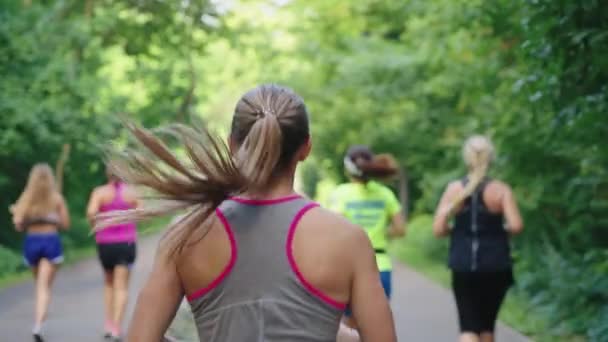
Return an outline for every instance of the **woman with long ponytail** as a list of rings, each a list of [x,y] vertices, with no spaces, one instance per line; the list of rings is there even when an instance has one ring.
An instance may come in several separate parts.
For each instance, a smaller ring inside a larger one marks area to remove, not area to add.
[[[405,232],[405,220],[401,204],[390,188],[380,182],[397,178],[404,177],[395,159],[389,154],[374,154],[368,146],[355,145],[349,148],[344,159],[344,169],[350,181],[338,186],[330,196],[329,208],[345,217],[364,231],[370,239],[376,255],[376,261],[380,277],[386,297],[390,300],[392,284],[392,263],[388,251],[388,245],[389,239],[403,236]],[[351,327],[356,328],[358,323],[347,309],[345,322]]]
[[[433,230],[436,237],[450,236],[449,266],[452,271],[452,285],[458,311],[461,334],[460,342],[494,342],[494,328],[499,309],[508,289],[513,284],[512,262],[510,254],[509,235],[519,234],[523,228],[522,220],[510,186],[505,183],[488,178],[488,171],[494,156],[494,147],[486,136],[476,135],[467,139],[463,147],[463,157],[468,169],[468,175],[462,179],[450,183],[442,196],[436,211]],[[453,217],[453,227],[449,222]]]
[[[339,216],[325,210],[294,191],[294,178],[297,165],[308,157],[311,147],[308,112],[302,99],[293,91],[277,85],[261,85],[246,93],[236,104],[227,146],[204,129],[175,125],[153,132],[134,125],[128,126],[139,145],[112,158],[110,163],[113,173],[127,183],[144,189],[148,200],[141,208],[102,215],[95,221],[99,227],[120,222],[130,222],[182,211],[183,217],[170,227],[160,243],[153,269],[139,296],[128,336],[130,342],[160,341],[168,327],[183,297],[189,301],[201,341],[335,341],[344,307],[349,303],[360,326],[361,339],[369,341],[396,341],[395,332],[390,310],[377,275],[373,249],[367,237],[362,231]],[[188,158],[180,159],[167,145],[163,135],[168,135],[172,141],[179,140]]]
[[[70,220],[66,202],[57,185],[57,181],[50,166],[45,163],[38,163],[32,168],[26,186],[18,200],[10,209],[13,216],[13,222],[17,231],[25,233],[24,250],[24,260],[26,264],[32,271],[35,283],[35,310],[34,325],[32,331],[34,341],[38,342],[43,341],[43,329],[52,295],[52,286],[59,266],[63,261],[63,250],[59,232],[68,229],[70,225]]]

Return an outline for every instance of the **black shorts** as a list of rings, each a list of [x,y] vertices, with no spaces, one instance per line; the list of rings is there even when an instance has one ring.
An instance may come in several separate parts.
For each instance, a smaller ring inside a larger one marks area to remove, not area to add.
[[[460,328],[461,332],[472,332],[478,334],[485,332],[493,332],[500,307],[508,289],[513,283],[513,274],[511,270],[506,271],[492,272],[452,272],[452,285],[458,311]]]
[[[129,243],[117,243],[97,244],[98,255],[102,266],[106,271],[113,270],[117,266],[126,266],[130,268],[135,261],[136,255],[136,244],[131,242]]]

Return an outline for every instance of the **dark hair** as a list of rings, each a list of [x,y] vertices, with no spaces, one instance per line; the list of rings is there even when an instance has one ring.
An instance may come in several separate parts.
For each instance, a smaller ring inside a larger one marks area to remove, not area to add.
[[[231,139],[239,148],[232,156],[224,141],[209,133],[205,128],[195,128],[180,124],[175,124],[158,130],[180,140],[190,163],[180,160],[166,145],[159,135],[134,124],[126,125],[139,144],[114,157],[110,163],[112,172],[130,184],[150,189],[157,205],[110,215],[102,216],[101,226],[128,221],[135,221],[168,214],[184,209],[188,210],[182,219],[171,226],[166,236],[172,254],[181,252],[197,231],[201,239],[206,234],[208,225],[204,224],[213,211],[228,197],[245,191],[258,192],[267,189],[273,180],[290,165],[297,151],[309,138],[309,120],[307,110],[301,97],[288,88],[271,84],[259,86],[245,93],[236,105],[231,127]]]
[[[385,179],[394,177],[399,174],[399,168],[398,164],[393,156],[389,154],[381,154],[375,155],[369,147],[361,145],[354,145],[349,148],[344,161],[346,170],[350,177],[363,181],[367,181],[371,179]]]

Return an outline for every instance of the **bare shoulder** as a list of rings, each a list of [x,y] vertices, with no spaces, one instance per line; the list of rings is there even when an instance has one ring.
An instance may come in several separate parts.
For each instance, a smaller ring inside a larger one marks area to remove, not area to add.
[[[498,180],[492,180],[488,183],[487,188],[488,190],[499,194],[510,193],[511,191],[511,187],[506,183],[502,181]]]
[[[342,216],[324,208],[320,207],[316,207],[308,212],[302,219],[302,224],[307,226],[306,229],[319,236],[322,236],[343,246],[350,248],[370,244],[368,236],[362,228],[352,223]]]
[[[132,186],[127,184],[124,187],[123,193],[126,199],[130,201],[135,201],[137,198],[138,197],[136,189]]]
[[[464,189],[462,182],[458,180],[454,180],[454,181],[449,182],[447,186],[446,185],[445,193],[448,194],[454,194]]]
[[[92,192],[92,196],[99,196],[105,193],[107,193],[108,189],[108,187],[105,183],[104,185],[100,185],[94,188]]]

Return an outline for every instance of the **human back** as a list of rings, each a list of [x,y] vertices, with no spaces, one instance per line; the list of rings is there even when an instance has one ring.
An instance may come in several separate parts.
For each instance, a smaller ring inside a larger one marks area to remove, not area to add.
[[[94,190],[91,201],[96,206],[96,210],[89,208],[90,211],[96,211],[93,213],[89,213],[89,217],[98,213],[107,213],[115,211],[122,211],[136,208],[138,203],[136,194],[126,183],[111,177],[108,183],[98,187]],[[137,237],[136,223],[132,222],[125,222],[109,226],[95,233],[96,243],[130,242],[134,242]]]
[[[26,231],[33,234],[41,233],[40,234],[57,232],[59,227],[65,227],[69,226],[69,219],[65,202],[63,197],[56,187],[54,176],[50,167],[46,164],[36,164],[32,169],[25,188],[23,192],[17,201],[10,209],[13,216],[13,221],[17,230]]]
[[[390,189],[387,187],[375,181],[369,181],[365,183],[361,182],[350,182],[339,185],[332,194],[329,206],[335,210],[341,213],[353,223],[361,227],[367,232],[375,247],[382,248],[386,248],[388,242],[386,228],[390,225],[393,215],[400,210],[399,205]]]
[[[509,187],[503,183],[486,177],[478,185],[471,195],[464,200],[454,215],[454,223],[451,232],[449,263],[450,268],[457,271],[497,271],[510,269],[512,261],[510,254],[509,234],[504,227],[504,213],[503,198]],[[469,179],[468,177],[456,182],[454,186],[464,190]],[[476,246],[473,254],[468,251],[472,243]]]
[[[335,233],[335,223],[330,226],[325,224],[332,214],[319,209],[318,205],[299,195],[274,200],[250,202],[237,198],[224,202],[218,210],[219,222],[223,227],[213,227],[208,236],[190,251],[178,269],[199,330],[200,340],[244,340],[256,336],[266,341],[294,340],[293,331],[304,326],[316,327],[315,329],[299,331],[299,339],[306,341],[335,341],[338,324],[351,292],[350,279],[354,270],[342,266],[346,263],[344,250],[348,244],[348,228]],[[203,265],[196,261],[213,259],[213,252],[223,256],[221,265]],[[231,329],[215,330],[216,325],[234,327]],[[220,245],[220,250],[211,251],[213,245]],[[230,236],[234,242],[230,247]],[[233,253],[226,253],[226,248]]]
[[[383,293],[369,240],[362,231],[338,216],[319,208],[308,200],[296,195],[293,189],[296,165],[308,156],[311,146],[307,111],[302,99],[290,90],[276,85],[262,85],[245,94],[237,104],[227,148],[206,132],[178,125],[173,125],[174,135],[181,138],[194,168],[178,160],[152,133],[134,126],[131,131],[163,163],[140,158],[124,161],[131,166],[121,169],[131,184],[145,184],[157,192],[166,205],[145,208],[124,219],[145,218],[186,208],[186,213],[167,233],[160,244],[153,272],[140,295],[129,337],[130,341],[158,340],[165,331],[183,296],[190,298],[201,340],[251,340],[326,341],[335,339],[343,307],[348,302],[362,322],[361,337],[372,340],[394,341],[395,335],[390,309]],[[240,306],[245,312],[231,311],[231,306]],[[173,173],[165,172],[167,165]]]
[[[55,183],[55,178],[49,164],[40,163],[35,165],[31,171],[25,189],[16,203],[9,208],[13,216],[13,222],[17,231],[24,231],[26,235],[23,247],[23,259],[26,265],[31,269],[34,276],[35,287],[35,304],[34,324],[32,331],[34,340],[41,341],[43,333],[43,324],[46,318],[51,296],[51,289],[58,267],[63,261],[63,249],[58,229],[68,229],[70,222],[66,204],[64,199]]]

